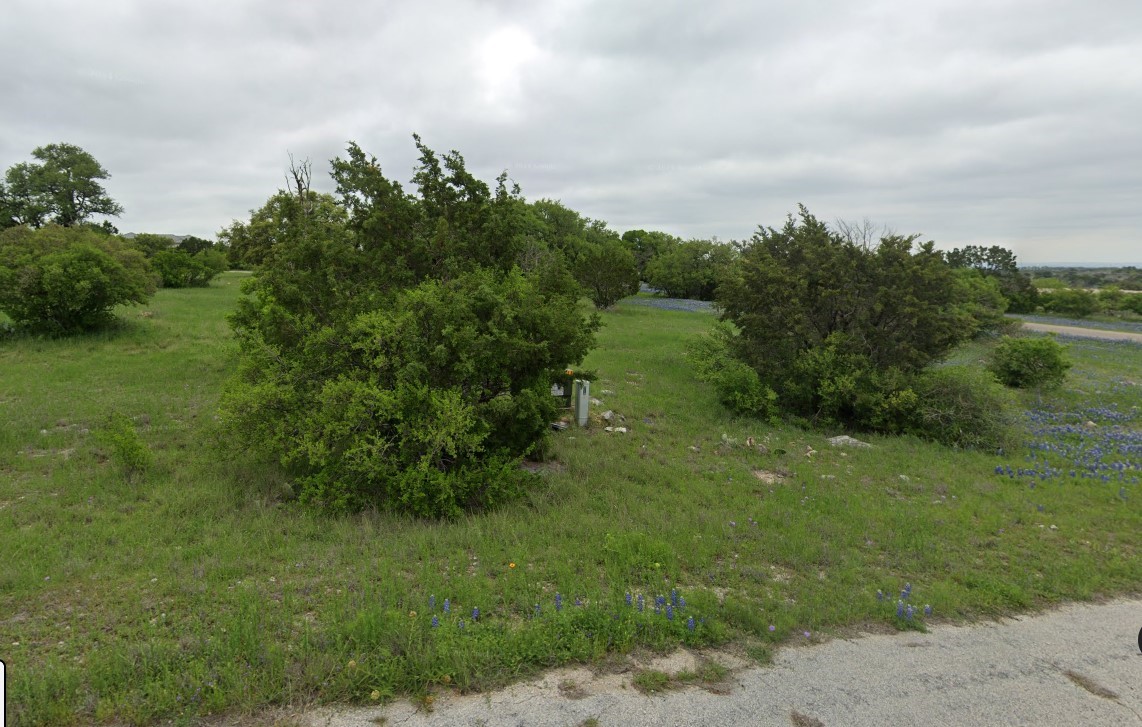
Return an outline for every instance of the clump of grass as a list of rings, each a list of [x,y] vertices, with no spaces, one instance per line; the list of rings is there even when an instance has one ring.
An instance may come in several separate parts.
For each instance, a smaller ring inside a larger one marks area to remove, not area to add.
[[[103,426],[95,430],[95,438],[109,453],[110,459],[119,469],[124,479],[129,483],[133,483],[144,477],[154,464],[154,456],[150,449],[140,436],[133,421],[122,413],[115,412],[109,415]]]

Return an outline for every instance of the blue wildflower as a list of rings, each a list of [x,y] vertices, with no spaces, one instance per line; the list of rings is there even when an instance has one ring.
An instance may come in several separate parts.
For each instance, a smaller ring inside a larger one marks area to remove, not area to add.
[[[478,620],[480,613],[479,608],[477,607],[473,607],[472,612],[472,619],[474,622]]]
[[[665,608],[666,614],[666,618],[671,621],[672,621],[674,617],[674,613],[672,605],[667,604]]]
[[[451,611],[450,599],[446,598],[443,604],[443,612],[448,615]]]
[[[435,628],[439,626],[439,620],[438,618],[435,614],[432,618],[431,623],[431,627]]]
[[[434,595],[430,595],[428,601],[430,610],[435,608],[436,602],[435,596]]]
[[[690,616],[687,620],[687,629],[692,632],[695,630],[695,620],[693,616]]]
[[[643,594],[639,594],[637,598],[637,609],[640,613],[644,611],[645,604],[645,600]]]
[[[625,601],[627,606],[631,606],[632,604],[632,596],[628,591],[625,595]]]
[[[557,611],[561,611],[562,607],[562,597],[560,593],[556,593],[555,598],[555,607]]]
[[[924,607],[924,615],[926,616],[930,616],[932,612],[932,608],[931,605],[927,604]]]

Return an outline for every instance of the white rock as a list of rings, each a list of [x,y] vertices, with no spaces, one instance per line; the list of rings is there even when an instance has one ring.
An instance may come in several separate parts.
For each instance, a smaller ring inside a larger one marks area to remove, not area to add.
[[[837,447],[845,446],[850,447],[872,448],[871,444],[862,441],[846,435],[842,435],[828,439],[828,441],[832,446]]]

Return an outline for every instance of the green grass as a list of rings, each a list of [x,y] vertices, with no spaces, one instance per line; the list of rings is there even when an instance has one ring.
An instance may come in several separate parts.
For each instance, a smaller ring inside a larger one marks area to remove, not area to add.
[[[306,511],[291,501],[288,478],[271,463],[230,447],[214,419],[220,387],[235,365],[235,350],[224,319],[237,297],[237,274],[225,274],[206,289],[160,291],[143,316],[129,308],[119,330],[65,341],[17,338],[0,341],[0,529],[5,546],[0,577],[0,656],[6,663],[15,724],[151,723],[165,718],[191,724],[207,714],[254,712],[268,706],[331,702],[370,703],[403,694],[424,700],[436,689],[488,689],[560,663],[599,659],[610,653],[734,642],[761,661],[780,643],[864,628],[923,628],[924,618],[897,619],[894,600],[907,581],[916,605],[933,604],[932,621],[992,617],[1058,602],[1138,591],[1142,491],[1078,480],[1029,486],[993,473],[1023,456],[954,451],[911,439],[865,437],[875,449],[833,450],[820,433],[729,417],[693,377],[682,353],[686,341],[708,328],[713,316],[624,304],[605,314],[598,348],[583,365],[601,374],[592,391],[630,427],[629,434],[605,433],[600,424],[554,436],[554,463],[524,502],[450,523],[425,522],[379,513],[334,518]],[[1030,409],[1142,405],[1142,347],[1087,343],[1070,347],[1075,363],[1067,389],[1023,394]],[[95,435],[125,416],[150,454],[145,469],[128,476],[118,455]],[[686,599],[670,622],[653,607],[674,588]],[[645,595],[645,611],[625,604],[625,593]]]

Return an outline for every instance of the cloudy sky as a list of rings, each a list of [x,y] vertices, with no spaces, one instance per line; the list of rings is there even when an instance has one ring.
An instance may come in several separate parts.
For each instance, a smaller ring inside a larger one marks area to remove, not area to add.
[[[761,224],[777,226],[802,202],[820,219],[870,220],[903,233],[921,233],[943,249],[973,243],[1013,248],[1021,262],[1142,263],[1142,3],[1137,0],[745,0],[679,1],[249,0],[4,0],[0,21],[0,169],[29,159],[32,148],[54,142],[74,142],[93,154],[112,174],[106,189],[127,211],[116,223],[122,231],[209,235],[263,203],[283,182],[289,154],[313,160],[317,187],[329,190],[328,163],[352,139],[378,158],[388,177],[407,183],[415,161],[413,131],[438,151],[459,150],[477,175],[489,181],[505,169],[529,199],[553,198],[616,229],[660,229],[685,237],[745,239]]]

